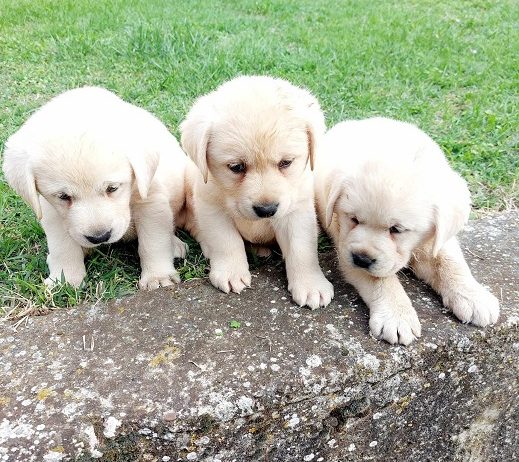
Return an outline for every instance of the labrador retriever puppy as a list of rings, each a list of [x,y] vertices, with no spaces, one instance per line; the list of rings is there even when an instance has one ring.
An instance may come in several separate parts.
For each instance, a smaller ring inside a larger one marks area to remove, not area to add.
[[[184,179],[187,157],[176,140],[159,120],[145,110],[125,102],[114,94],[102,88],[85,87],[68,91],[54,98],[33,114],[17,132],[7,140],[4,155],[3,170],[8,183],[28,202],[41,222],[47,238],[49,276],[45,281],[49,286],[63,279],[74,286],[79,286],[86,275],[84,257],[89,250],[102,244],[138,237],[138,248],[142,271],[139,283],[141,288],[152,289],[179,281],[179,276],[173,265],[173,257],[185,257],[186,247],[174,234],[174,218],[185,202]]]
[[[416,312],[397,277],[397,272],[407,266],[442,296],[443,302],[461,321],[483,326],[497,322],[499,312],[498,300],[474,279],[465,261],[456,236],[468,219],[470,207],[469,190],[461,177],[452,170],[438,145],[426,134],[413,125],[384,118],[374,118],[365,120],[341,122],[327,132],[316,168],[316,198],[320,220],[333,239],[338,252],[340,266],[346,280],[354,286],[370,309],[370,326],[372,334],[389,342],[407,345],[422,333]]]
[[[312,172],[317,145],[324,132],[324,116],[316,99],[307,91],[284,80],[262,76],[246,76],[233,79],[196,101],[181,126],[181,144],[196,166],[188,167],[189,189],[187,194],[189,213],[186,227],[201,244],[204,255],[210,259],[210,280],[214,286],[227,293],[231,291],[238,293],[252,284],[243,240],[266,247],[277,240],[285,260],[289,289],[295,302],[313,308],[327,305],[333,297],[333,288],[320,269],[317,253],[317,225],[314,203]]]

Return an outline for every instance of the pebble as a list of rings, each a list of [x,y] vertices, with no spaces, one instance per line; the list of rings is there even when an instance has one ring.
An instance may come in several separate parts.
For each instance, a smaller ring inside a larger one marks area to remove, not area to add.
[[[312,355],[306,359],[306,363],[308,366],[313,368],[316,367],[320,366],[322,363],[322,361],[320,357],[316,355]]]
[[[176,419],[176,413],[172,410],[168,410],[170,411],[165,411],[163,414],[163,419],[166,421],[172,421]]]
[[[195,441],[195,444],[199,446],[205,446],[209,444],[210,440],[211,439],[207,436],[204,436],[199,439]]]

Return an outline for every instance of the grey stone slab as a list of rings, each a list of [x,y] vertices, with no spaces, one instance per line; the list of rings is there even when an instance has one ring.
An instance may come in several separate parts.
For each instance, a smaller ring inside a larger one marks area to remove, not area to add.
[[[362,461],[505,461],[519,460],[519,366],[519,256],[518,245],[519,213],[513,212],[470,223],[461,240],[474,275],[502,300],[502,315],[498,325],[484,330],[460,323],[441,306],[438,296],[408,273],[401,278],[418,312],[423,326],[423,337],[408,348],[377,341],[368,334],[368,311],[351,288],[340,281],[333,253],[322,254],[322,263],[336,287],[336,298],[328,308],[312,311],[294,306],[288,293],[282,263],[267,265],[253,273],[253,287],[240,295],[220,293],[205,280],[187,282],[172,290],[162,289],[103,304],[58,311],[44,317],[34,317],[16,329],[11,322],[0,325],[0,461],[102,460],[107,461]],[[239,321],[239,328],[231,328],[230,321]]]

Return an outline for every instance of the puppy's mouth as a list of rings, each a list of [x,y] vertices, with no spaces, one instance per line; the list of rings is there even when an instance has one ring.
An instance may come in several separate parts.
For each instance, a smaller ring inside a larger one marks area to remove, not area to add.
[[[96,244],[91,243],[83,239],[80,243],[82,247],[89,248],[96,248],[104,245],[112,243],[108,241],[102,243]]]

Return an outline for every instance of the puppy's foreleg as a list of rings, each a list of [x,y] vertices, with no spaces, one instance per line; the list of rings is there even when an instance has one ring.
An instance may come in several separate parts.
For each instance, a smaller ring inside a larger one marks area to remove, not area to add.
[[[353,285],[369,308],[370,314],[369,328],[375,337],[383,339],[392,344],[399,343],[407,346],[416,338],[421,336],[421,326],[416,312],[396,275],[383,278],[378,278],[371,276],[364,271],[352,268],[350,264],[340,260],[341,268],[347,281]]]
[[[50,272],[49,277],[45,279],[45,284],[51,286],[60,281],[63,275],[65,281],[75,287],[79,287],[86,274],[84,262],[84,252],[82,246],[73,239],[64,227],[62,219],[51,204],[50,204],[43,197],[39,199],[42,206],[42,218],[41,223],[47,237],[48,251],[47,262]]]
[[[411,262],[411,266],[418,277],[426,282],[437,292],[441,295],[445,306],[451,310],[462,322],[469,322],[478,326],[484,326],[495,323],[499,316],[499,303],[495,296],[475,280],[464,258],[458,242],[456,238],[452,238],[442,248],[436,258],[432,257],[428,249],[422,249],[416,252]]]
[[[180,277],[173,264],[175,254],[180,254],[179,249],[182,243],[174,235],[174,217],[167,197],[157,194],[133,205],[132,211],[138,239],[138,249],[141,267],[141,274],[139,285],[141,289],[153,290],[161,286],[165,287],[180,282]]]
[[[301,213],[293,213],[274,222],[277,241],[282,251],[285,261],[288,283],[288,288],[292,295],[293,300],[300,306],[306,305],[313,309],[326,306],[329,304],[334,295],[334,290],[332,285],[325,277],[319,265],[317,250],[317,224],[313,204],[309,204],[309,210]]]
[[[226,293],[232,292],[239,293],[246,287],[250,287],[251,282],[244,242],[233,221],[220,208],[201,202],[196,207],[197,232],[195,236],[200,243],[204,255],[210,259],[210,272],[209,277],[212,285]]]

